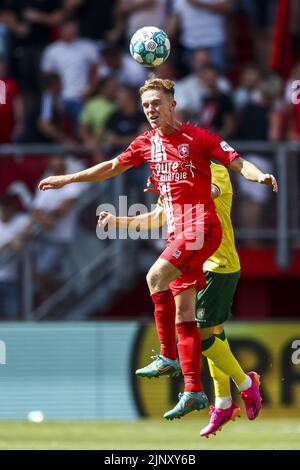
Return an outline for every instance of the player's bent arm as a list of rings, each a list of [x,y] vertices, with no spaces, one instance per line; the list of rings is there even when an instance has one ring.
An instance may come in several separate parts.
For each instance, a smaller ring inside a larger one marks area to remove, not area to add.
[[[96,182],[103,181],[110,178],[115,176],[131,168],[131,166],[120,165],[117,157],[111,160],[103,162],[85,170],[72,174],[63,175],[57,176],[51,176],[43,180],[39,184],[39,189],[43,191],[50,189],[58,189],[68,184],[82,182]]]
[[[164,225],[166,219],[162,208],[158,207],[151,212],[134,216],[121,217],[117,217],[107,212],[100,212],[98,224],[104,227],[108,225],[111,227],[125,228],[129,228],[133,225],[137,228],[141,230],[149,230],[159,228]]]
[[[96,182],[103,181],[112,177],[116,176],[129,169],[132,166],[127,166],[120,164],[117,157],[111,160],[103,162],[92,167],[74,174],[69,175],[70,183],[81,182]]]
[[[162,207],[158,206],[151,212],[147,213],[138,215],[139,216],[129,217],[129,218],[134,225],[141,230],[151,230],[159,228],[163,226],[166,220],[166,218]]]
[[[247,180],[252,182],[256,182],[270,186],[272,186],[273,191],[276,192],[278,191],[278,186],[277,182],[275,178],[272,174],[265,174],[260,170],[252,163],[240,157],[238,157],[230,163],[229,168],[242,175]]]

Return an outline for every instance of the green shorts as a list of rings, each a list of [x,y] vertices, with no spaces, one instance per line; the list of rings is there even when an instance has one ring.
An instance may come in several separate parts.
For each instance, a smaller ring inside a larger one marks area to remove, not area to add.
[[[234,273],[222,274],[205,271],[204,273],[206,278],[207,284],[206,288],[197,293],[196,316],[196,320],[199,328],[206,328],[216,326],[226,321],[231,314],[231,308],[238,281],[240,276],[240,270]]]

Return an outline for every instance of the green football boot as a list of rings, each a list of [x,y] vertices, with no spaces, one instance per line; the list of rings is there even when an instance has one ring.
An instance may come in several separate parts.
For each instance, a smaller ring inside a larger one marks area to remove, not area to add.
[[[169,420],[178,419],[187,414],[195,410],[200,410],[208,406],[209,402],[207,397],[204,392],[184,392],[179,394],[179,401],[175,407],[164,414],[164,418]]]
[[[161,355],[150,356],[155,360],[143,368],[136,370],[135,374],[140,377],[146,377],[150,378],[155,377],[159,377],[165,375],[171,377],[175,377],[179,375],[181,371],[180,365],[178,359],[175,360],[169,359]]]

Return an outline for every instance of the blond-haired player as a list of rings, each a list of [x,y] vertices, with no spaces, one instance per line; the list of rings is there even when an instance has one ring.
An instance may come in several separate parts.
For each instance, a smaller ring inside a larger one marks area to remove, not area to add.
[[[154,307],[154,314],[157,330],[161,345],[160,353],[154,362],[148,367],[153,375],[176,374],[180,364],[184,379],[184,391],[180,396],[178,404],[163,415],[167,419],[179,418],[192,411],[204,408],[209,403],[202,389],[200,372],[201,362],[201,339],[194,316],[197,291],[205,287],[206,283],[204,275],[199,268],[216,250],[221,242],[222,230],[211,195],[211,182],[210,159],[213,158],[239,173],[246,178],[272,187],[277,192],[277,182],[273,175],[263,173],[250,163],[246,161],[220,137],[196,126],[179,122],[176,115],[175,84],[171,80],[154,78],[145,82],[139,91],[144,112],[152,130],[138,136],[122,154],[113,159],[74,174],[49,177],[39,183],[40,190],[57,189],[74,182],[93,182],[106,180],[146,161],[152,170],[153,181],[163,201],[168,224],[168,239],[167,246],[148,272],[147,280]],[[179,339],[176,345],[176,329]]]

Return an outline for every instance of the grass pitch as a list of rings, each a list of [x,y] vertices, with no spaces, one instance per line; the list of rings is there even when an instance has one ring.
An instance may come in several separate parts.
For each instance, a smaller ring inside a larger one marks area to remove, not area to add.
[[[202,417],[196,418],[192,416],[171,422],[160,419],[146,419],[134,421],[113,422],[109,421],[93,422],[45,422],[38,424],[23,422],[0,422],[0,450],[86,450],[90,449],[101,450],[135,450],[139,449],[150,450],[188,450],[265,449],[283,450],[294,449],[300,449],[300,420],[296,418],[260,418],[251,423],[244,418],[238,419],[235,423],[230,422],[215,436],[205,439],[199,437],[199,430],[207,423],[207,419]]]

